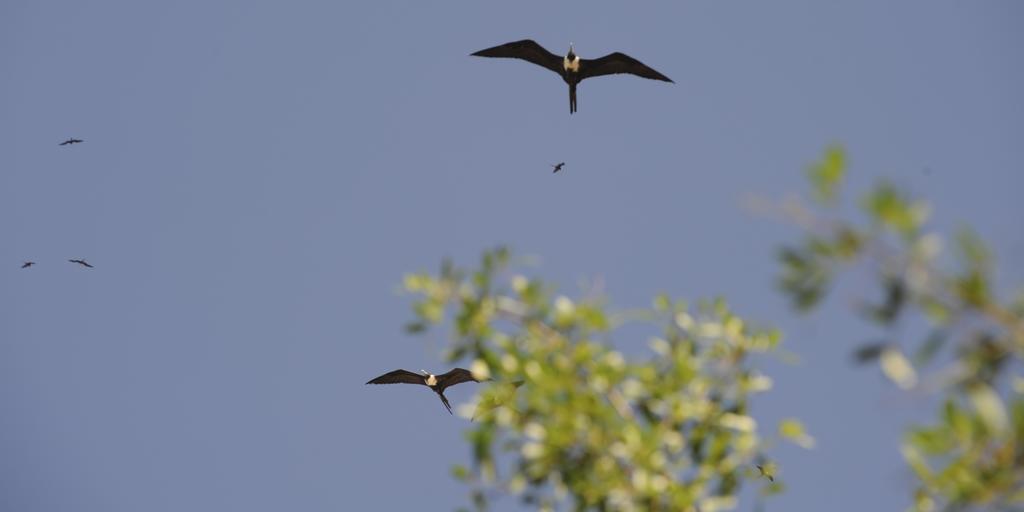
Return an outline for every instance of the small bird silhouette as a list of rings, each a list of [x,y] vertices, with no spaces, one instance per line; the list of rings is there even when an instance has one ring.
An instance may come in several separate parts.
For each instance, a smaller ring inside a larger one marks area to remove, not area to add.
[[[31,266],[35,265],[35,262],[31,261],[25,261],[21,266],[22,269],[31,267]]]
[[[764,477],[768,478],[770,482],[774,482],[774,476],[761,465],[756,465],[757,469],[759,470],[762,477]]]
[[[88,268],[94,268],[93,265],[89,264],[89,263],[82,259],[70,259],[67,261],[81,265]]]
[[[71,138],[59,144],[61,146],[74,144],[83,142],[83,140],[79,139]]]
[[[552,165],[553,169],[553,173],[556,173],[562,169],[562,168],[565,164],[565,162],[562,162],[555,165]]]

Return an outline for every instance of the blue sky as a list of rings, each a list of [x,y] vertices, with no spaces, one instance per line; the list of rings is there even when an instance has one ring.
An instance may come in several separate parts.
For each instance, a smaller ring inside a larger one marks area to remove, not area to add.
[[[778,449],[788,492],[768,503],[767,510],[898,510],[906,506],[912,479],[897,454],[898,435],[908,420],[929,417],[929,401],[894,391],[875,370],[850,367],[848,354],[854,344],[876,334],[849,318],[846,307],[864,287],[842,287],[821,315],[794,317],[773,288],[774,249],[796,231],[746,211],[742,202],[750,193],[777,197],[803,190],[803,169],[831,142],[842,142],[851,154],[850,191],[861,190],[882,175],[936,202],[935,226],[974,225],[997,249],[1004,283],[1022,282],[1024,155],[1024,6],[1018,2],[668,2],[653,4],[569,2],[178,2],[9,0],[0,9],[0,352],[0,509],[21,511],[340,510],[452,509],[466,499],[446,468],[469,457],[460,437],[466,421],[448,415],[424,389],[367,388],[364,381],[393,367],[438,369],[443,331],[421,338],[403,334],[410,299],[395,293],[404,272],[436,268],[442,256],[473,263],[481,250],[501,242],[542,259],[538,272],[574,293],[580,280],[602,277],[617,307],[645,306],[658,291],[689,298],[725,295],[744,316],[781,326],[800,365],[765,364],[777,387],[756,406],[760,420],[802,417],[819,441],[816,450]],[[468,57],[473,51],[527,36],[561,54],[572,40],[583,58],[624,51],[674,79],[675,85],[626,77],[601,78],[581,84],[578,114],[568,115],[566,85],[548,71],[520,62]],[[451,389],[453,404],[469,400],[471,387]],[[86,258],[94,270],[72,267],[67,258]],[[57,147],[67,137],[83,138],[83,145]],[[554,176],[547,165],[562,161],[566,169]],[[25,272],[17,267],[27,258],[39,263]]]

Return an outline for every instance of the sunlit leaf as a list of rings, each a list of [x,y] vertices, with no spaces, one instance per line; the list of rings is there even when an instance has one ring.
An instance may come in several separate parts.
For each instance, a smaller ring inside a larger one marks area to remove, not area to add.
[[[793,419],[788,419],[781,421],[778,428],[780,436],[806,449],[811,449],[815,446],[815,442],[814,438],[807,434],[803,425],[799,420]]]
[[[999,433],[1004,431],[1008,428],[1009,422],[1005,407],[999,396],[991,387],[980,383],[975,385],[969,390],[968,395],[973,406],[988,428],[993,432]]]
[[[473,378],[479,381],[484,381],[490,379],[491,375],[490,368],[484,360],[480,359],[475,359],[470,368]]]
[[[887,346],[882,352],[880,358],[880,365],[883,372],[891,381],[901,388],[908,389],[916,385],[917,381],[917,374],[913,367],[903,354],[898,349],[893,346]]]
[[[724,427],[736,430],[742,432],[753,432],[756,428],[757,424],[755,420],[748,416],[729,413],[724,413],[718,423]]]
[[[908,443],[901,444],[901,453],[908,464],[913,469],[920,479],[927,481],[931,478],[932,473],[927,463],[925,458],[915,447]]]

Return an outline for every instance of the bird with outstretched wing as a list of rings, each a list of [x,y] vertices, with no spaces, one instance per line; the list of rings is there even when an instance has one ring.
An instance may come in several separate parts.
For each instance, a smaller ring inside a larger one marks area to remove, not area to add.
[[[370,380],[365,384],[392,384],[399,383],[425,385],[437,393],[448,412],[452,415],[452,408],[444,394],[444,390],[454,385],[466,382],[479,382],[468,369],[455,368],[444,374],[438,375],[431,374],[425,371],[421,374],[402,369],[392,371]]]
[[[576,54],[571,43],[567,55],[561,58],[547,50],[533,40],[527,39],[500,45],[472,53],[472,56],[521,59],[558,73],[569,86],[570,106],[570,113],[576,112],[576,91],[578,83],[587,78],[615,74],[631,74],[649,79],[674,83],[671,79],[636,59],[620,52],[615,52],[596,59],[582,59]]]

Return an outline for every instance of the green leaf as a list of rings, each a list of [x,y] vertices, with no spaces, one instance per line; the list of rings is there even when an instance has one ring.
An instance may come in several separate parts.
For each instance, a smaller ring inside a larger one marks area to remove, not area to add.
[[[945,427],[962,443],[968,442],[973,436],[974,424],[969,416],[962,410],[957,405],[953,400],[947,399],[944,405],[942,419]]]
[[[827,148],[821,160],[813,164],[807,169],[807,173],[813,187],[814,197],[820,203],[830,203],[834,201],[846,171],[846,158],[843,147],[834,145]]]
[[[908,443],[901,444],[901,451],[906,461],[916,473],[920,479],[927,482],[931,477],[932,473],[930,468],[927,463],[926,459],[916,447]]]
[[[985,275],[977,271],[969,271],[968,273],[956,279],[954,285],[957,295],[961,301],[968,305],[977,307],[983,305],[988,302],[989,292],[989,288],[988,281]]]
[[[969,266],[979,268],[988,267],[991,261],[991,252],[980,237],[974,231],[969,228],[961,228],[957,233],[955,239],[959,254]]]
[[[893,323],[899,316],[906,302],[907,296],[907,290],[903,280],[900,276],[889,275],[882,278],[885,294],[882,303],[875,305],[868,305],[863,308],[866,317],[870,320],[883,326],[887,326]]]
[[[783,272],[778,282],[780,288],[789,296],[793,306],[799,311],[808,311],[818,304],[830,283],[831,275],[829,268],[825,266],[825,262],[802,249],[788,247],[783,249],[779,254],[779,258],[783,266]]]
[[[451,475],[456,479],[462,481],[468,481],[470,474],[470,470],[466,467],[462,465],[457,464],[452,466],[451,471]]]
[[[868,214],[878,223],[907,238],[916,233],[927,214],[927,209],[923,204],[915,205],[899,190],[889,182],[880,182],[875,189],[864,198],[863,204]]]
[[[439,301],[431,299],[427,299],[416,303],[414,307],[415,312],[425,321],[431,323],[439,323],[443,317],[444,309],[444,305]]]
[[[815,440],[811,436],[807,434],[803,425],[799,420],[793,419],[788,419],[781,421],[778,428],[780,436],[806,449],[812,449],[815,444]]]
[[[653,306],[656,311],[662,312],[666,312],[670,310],[671,306],[671,302],[669,298],[666,294],[659,294],[654,298],[653,302]]]
[[[908,441],[914,445],[917,449],[926,454],[931,455],[939,455],[953,448],[954,444],[952,436],[950,435],[950,429],[943,427],[935,429],[921,428],[912,429],[907,435]]]

